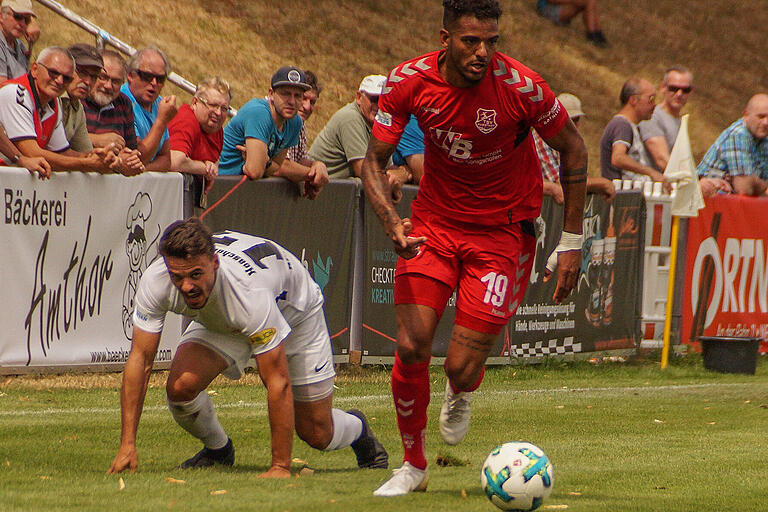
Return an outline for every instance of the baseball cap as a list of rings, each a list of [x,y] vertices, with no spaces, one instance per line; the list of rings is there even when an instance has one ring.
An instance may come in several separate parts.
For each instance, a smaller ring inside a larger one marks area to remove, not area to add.
[[[574,118],[587,115],[583,111],[581,101],[578,97],[572,94],[568,93],[563,93],[559,95],[558,94],[557,98],[566,110],[570,118]]]
[[[306,76],[302,70],[292,66],[284,66],[277,70],[273,75],[271,79],[271,88],[274,89],[281,86],[295,86],[307,90],[312,88],[307,82]]]
[[[103,66],[103,59],[98,50],[94,46],[84,43],[78,43],[69,47],[68,49],[75,61],[76,66],[92,66],[102,68]]]
[[[31,0],[2,0],[2,7],[8,7],[16,13],[23,14],[29,14],[36,17],[36,15],[32,8]]]
[[[377,96],[381,95],[382,90],[386,83],[387,77],[382,75],[369,75],[365,77],[361,82],[358,90],[366,93],[370,95]]]

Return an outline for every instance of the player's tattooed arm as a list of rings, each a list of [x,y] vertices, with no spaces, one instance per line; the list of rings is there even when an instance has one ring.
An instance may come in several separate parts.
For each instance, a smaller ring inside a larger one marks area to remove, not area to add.
[[[409,219],[402,219],[397,212],[392,201],[392,190],[386,167],[389,159],[396,146],[381,141],[372,136],[367,151],[362,167],[362,174],[363,184],[366,196],[371,206],[382,224],[387,235],[392,241],[398,254],[405,258],[410,258],[418,254],[420,245],[427,240],[423,237],[412,237],[408,236],[412,228]]]
[[[557,134],[552,137],[545,139],[548,144],[560,153],[561,160],[560,175],[560,181],[563,188],[564,202],[564,218],[563,231],[580,234],[582,230],[582,219],[585,201],[587,177],[587,151],[582,138],[572,121],[568,120],[566,124]]]

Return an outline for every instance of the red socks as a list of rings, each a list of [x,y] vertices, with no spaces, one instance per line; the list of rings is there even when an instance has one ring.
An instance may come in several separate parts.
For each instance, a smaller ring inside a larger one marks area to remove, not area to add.
[[[391,384],[396,411],[398,427],[401,435],[404,451],[403,459],[418,469],[425,469],[427,465],[425,454],[425,433],[427,421],[427,409],[430,399],[430,388],[428,368],[429,362],[410,364],[403,363],[396,352],[392,375]]]

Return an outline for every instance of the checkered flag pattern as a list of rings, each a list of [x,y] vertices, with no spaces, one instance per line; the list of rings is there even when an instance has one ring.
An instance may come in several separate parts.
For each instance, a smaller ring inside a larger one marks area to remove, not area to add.
[[[511,347],[513,357],[520,358],[526,358],[541,357],[553,355],[561,355],[569,353],[576,353],[582,351],[581,343],[574,343],[574,337],[570,336],[563,339],[551,339],[547,341],[539,341],[531,343],[523,343],[519,345],[514,345]]]

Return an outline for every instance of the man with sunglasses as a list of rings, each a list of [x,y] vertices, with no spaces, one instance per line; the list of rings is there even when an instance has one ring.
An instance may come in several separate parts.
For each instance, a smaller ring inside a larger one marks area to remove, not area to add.
[[[169,134],[167,129],[168,123],[177,113],[176,98],[173,94],[162,98],[160,95],[168,75],[172,70],[166,54],[156,47],[147,47],[136,52],[128,61],[127,83],[122,86],[121,90],[133,103],[135,133],[139,140],[138,147],[147,171],[169,171],[171,162],[170,157]]]
[[[223,145],[223,125],[228,116],[231,94],[230,85],[218,76],[203,80],[198,86],[190,104],[183,104],[168,126],[171,164],[171,170],[194,175],[201,177],[204,183],[203,192],[208,193],[218,173],[218,162]]]
[[[32,46],[40,35],[39,27],[34,20],[35,14],[30,0],[3,0],[0,15],[0,27],[3,36],[0,42],[0,84],[8,79],[16,78],[26,73],[29,68],[29,56]]]
[[[661,172],[665,170],[681,124],[682,110],[685,106],[693,89],[692,74],[688,69],[682,66],[673,66],[666,71],[658,91],[663,101],[655,108],[650,120],[639,122],[638,129],[644,144],[651,158],[651,163],[656,170]]]
[[[74,61],[68,50],[60,47],[48,47],[41,52],[36,62],[32,64],[29,73],[18,78],[6,82],[0,89],[0,123],[4,126],[9,138],[23,155],[29,157],[44,157],[54,171],[94,171],[103,173],[118,172],[122,163],[112,148],[102,148],[86,153],[72,150],[67,140],[63,125],[59,98],[74,79],[75,67]],[[6,164],[14,162],[5,160]]]

